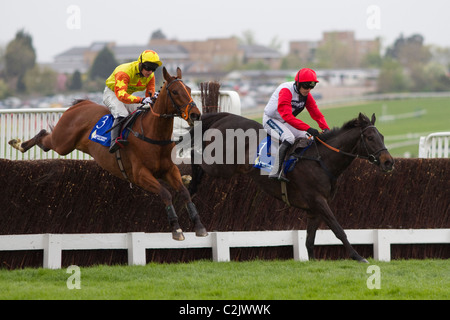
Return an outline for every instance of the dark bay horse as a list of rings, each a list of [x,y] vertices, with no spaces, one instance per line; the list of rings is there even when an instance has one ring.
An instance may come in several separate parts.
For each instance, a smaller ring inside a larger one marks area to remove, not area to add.
[[[16,139],[8,142],[14,147],[24,153],[36,144],[45,151],[53,150],[62,155],[66,155],[76,149],[91,155],[100,166],[114,175],[122,179],[126,178],[132,183],[149,192],[158,194],[164,202],[172,230],[172,237],[176,240],[184,240],[184,236],[178,222],[178,218],[172,203],[172,195],[157,179],[162,179],[177,191],[181,193],[190,218],[194,225],[197,236],[206,236],[207,232],[201,222],[196,208],[192,201],[189,193],[182,181],[178,167],[172,161],[171,154],[175,144],[171,139],[173,130],[173,116],[179,116],[186,120],[192,126],[195,120],[199,120],[201,115],[191,96],[191,90],[182,81],[181,71],[178,67],[176,77],[171,76],[164,66],[163,71],[165,82],[153,107],[143,111],[132,127],[133,131],[141,133],[141,138],[129,134],[129,145],[119,151],[123,169],[120,168],[116,155],[109,153],[108,148],[90,140],[89,136],[92,129],[103,116],[110,113],[106,107],[88,100],[78,101],[71,107],[65,111],[52,131],[41,130],[35,137],[22,143]],[[144,142],[143,137],[148,138]]]
[[[336,219],[328,204],[335,194],[337,179],[357,156],[364,158],[377,165],[384,171],[389,171],[393,169],[394,161],[384,144],[384,139],[375,126],[375,114],[371,119],[360,113],[358,117],[348,122],[341,128],[332,130],[319,136],[322,143],[314,141],[310,147],[304,150],[297,164],[291,172],[287,173],[287,178],[291,181],[286,184],[287,199],[293,207],[304,209],[307,213],[307,234],[306,245],[309,257],[314,258],[313,250],[316,231],[322,220],[342,242],[351,258],[363,262],[368,262],[358,254],[350,244],[344,231]],[[270,195],[282,200],[281,182],[271,180],[258,169],[253,167],[252,162],[255,158],[256,148],[251,148],[250,138],[245,144],[246,163],[236,164],[230,163],[220,164],[212,163],[205,158],[205,148],[214,142],[206,140],[203,150],[203,159],[201,164],[192,163],[192,180],[189,188],[191,193],[195,193],[203,171],[212,176],[226,178],[236,174],[249,174],[260,188]],[[202,134],[212,129],[218,130],[224,136],[237,130],[242,130],[247,133],[253,131],[260,135],[265,134],[262,125],[252,120],[228,113],[217,113],[202,115]],[[225,154],[238,151],[236,145],[225,143],[222,150],[215,150]],[[291,150],[297,149],[295,144]],[[194,129],[190,129],[193,136]],[[259,137],[259,142],[264,138]]]

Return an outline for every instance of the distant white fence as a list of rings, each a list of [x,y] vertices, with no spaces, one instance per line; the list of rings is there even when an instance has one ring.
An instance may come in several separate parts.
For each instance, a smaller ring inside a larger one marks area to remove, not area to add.
[[[53,159],[60,158],[85,160],[92,159],[89,155],[77,150],[64,157],[59,156],[56,152],[52,151],[46,152],[37,147],[31,149],[24,154],[13,148],[7,143],[12,139],[18,138],[25,141],[33,137],[42,129],[50,130],[51,126],[54,126],[67,108],[48,108],[44,109],[35,108],[31,109],[0,109],[0,158],[14,160],[24,160]],[[241,105],[239,95],[234,91],[221,91],[219,101],[220,111],[241,114]],[[177,117],[174,122],[174,135],[177,136],[183,134],[187,125],[185,121]],[[201,91],[192,91],[192,97],[201,111]]]
[[[419,158],[449,158],[450,143],[450,132],[439,132],[430,134],[426,137],[420,137],[419,148]]]
[[[172,240],[170,233],[145,233],[141,232],[100,234],[41,234],[19,235],[0,235],[0,251],[44,250],[43,268],[57,269],[61,268],[62,250],[121,249],[128,249],[128,265],[146,265],[146,249],[173,249],[196,248],[211,248],[214,262],[230,261],[230,247],[262,247],[293,246],[293,255],[295,260],[303,261],[308,260],[308,254],[305,246],[306,230],[292,230],[290,231],[263,231],[241,232],[212,232],[206,237],[196,237],[194,232],[185,233],[186,240],[182,241]],[[391,261],[391,244],[433,244],[450,243],[450,229],[365,229],[355,230],[345,230],[349,241],[353,244],[363,244],[374,245],[374,260]],[[330,230],[317,230],[315,245],[343,245]]]

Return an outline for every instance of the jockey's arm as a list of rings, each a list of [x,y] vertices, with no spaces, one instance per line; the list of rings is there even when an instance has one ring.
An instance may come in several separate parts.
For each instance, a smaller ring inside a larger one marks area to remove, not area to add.
[[[287,89],[282,89],[279,94],[278,103],[278,111],[284,121],[285,121],[296,129],[304,131],[308,130],[310,127],[309,125],[297,118],[292,114],[292,108],[291,104],[292,96],[291,92]]]
[[[114,91],[116,95],[117,98],[122,102],[126,104],[129,104],[142,103],[143,98],[132,95],[127,92],[128,86],[130,79],[128,75],[124,72],[118,72],[115,77],[115,82]]]

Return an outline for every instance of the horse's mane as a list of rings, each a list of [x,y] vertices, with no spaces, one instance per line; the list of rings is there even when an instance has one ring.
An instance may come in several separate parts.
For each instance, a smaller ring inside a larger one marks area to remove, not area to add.
[[[87,101],[87,99],[74,99],[71,105],[72,106],[73,106],[82,102]]]
[[[342,132],[358,127],[361,127],[370,123],[369,119],[366,115],[362,114],[360,114],[362,115],[358,118],[353,119],[345,123],[344,124],[341,128],[336,128],[336,127],[320,135],[319,134],[319,138],[323,141],[326,141],[338,135]]]

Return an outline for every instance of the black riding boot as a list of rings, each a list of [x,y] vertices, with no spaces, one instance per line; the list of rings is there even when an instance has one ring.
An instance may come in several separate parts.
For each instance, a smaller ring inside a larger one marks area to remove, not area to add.
[[[289,182],[289,181],[285,176],[283,170],[283,163],[287,152],[291,146],[290,142],[284,141],[283,142],[279,148],[278,153],[278,155],[273,166],[273,168],[272,172],[276,169],[276,173],[272,173],[269,176],[270,179],[276,179],[280,181]]]
[[[110,153],[114,153],[121,148],[129,144],[127,140],[120,139],[118,138],[120,134],[121,129],[122,125],[117,125],[115,128],[114,126],[121,121],[124,117],[118,117],[114,119],[113,127],[114,127],[111,131],[111,143],[109,151]]]

